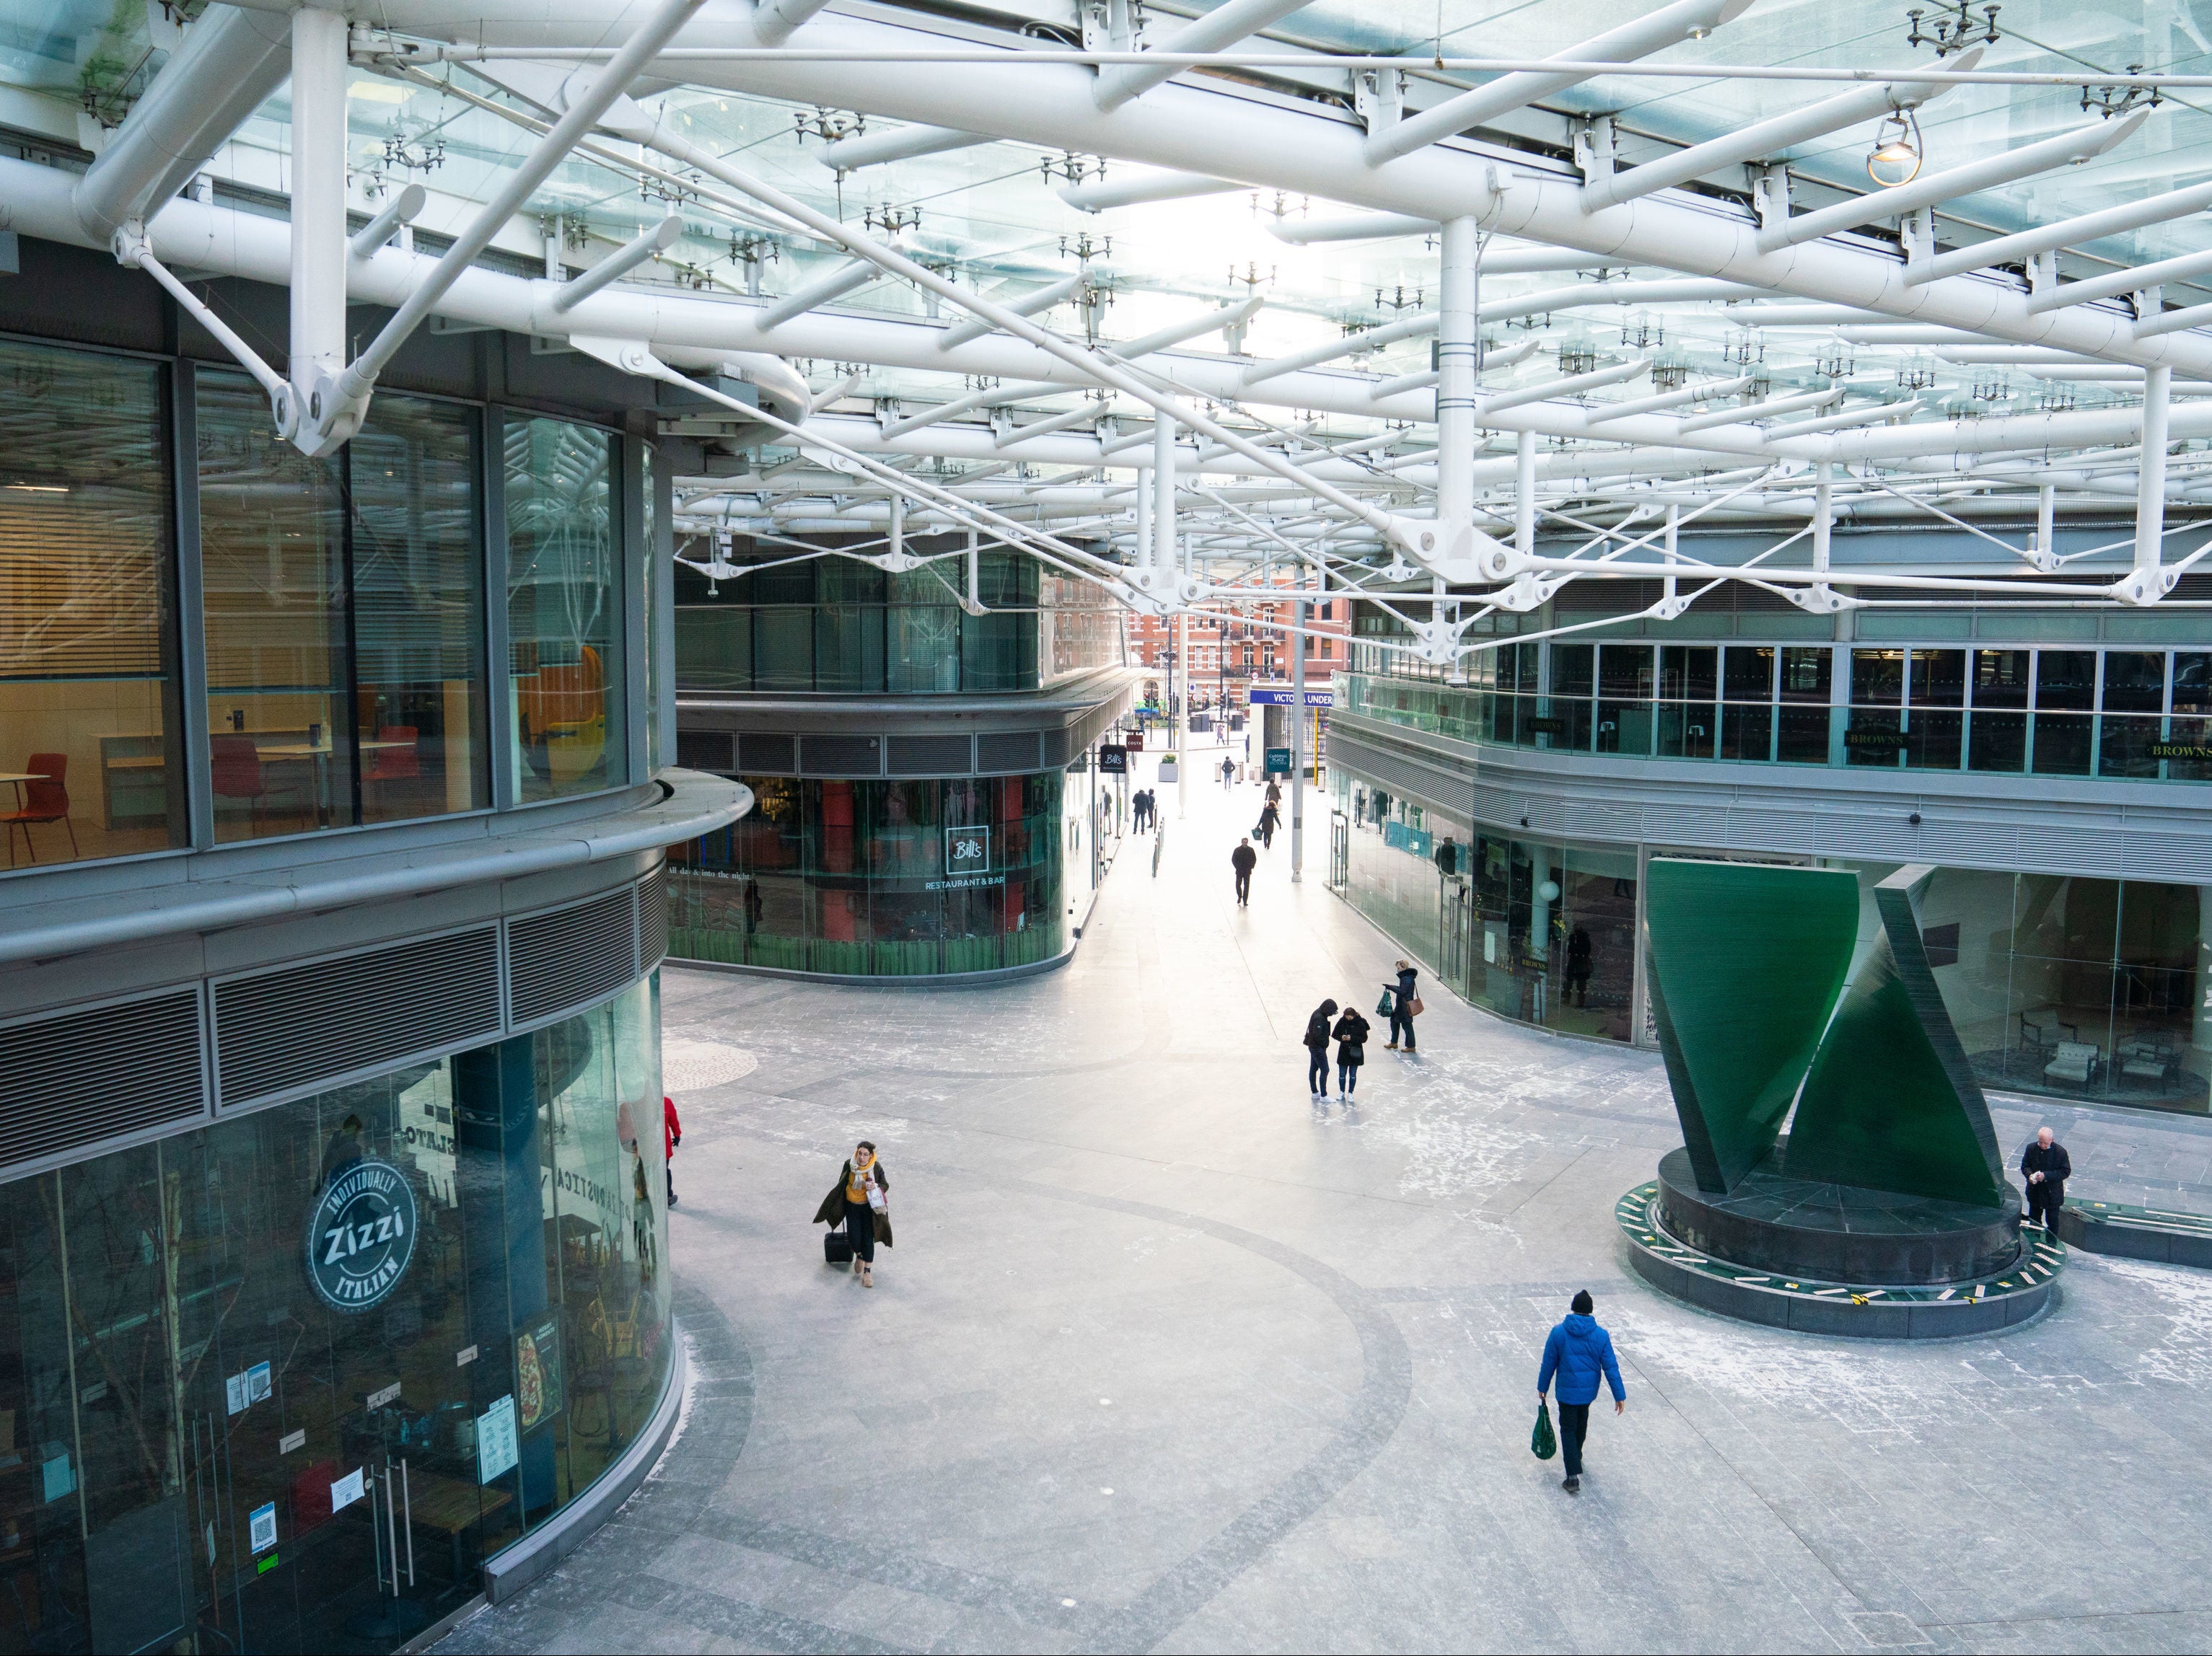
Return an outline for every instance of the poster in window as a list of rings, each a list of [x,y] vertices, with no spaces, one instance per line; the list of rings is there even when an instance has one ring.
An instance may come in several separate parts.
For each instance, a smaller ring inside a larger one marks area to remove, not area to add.
[[[534,1320],[516,1335],[517,1413],[519,1430],[526,1434],[556,1416],[565,1404],[559,1318],[556,1314]]]

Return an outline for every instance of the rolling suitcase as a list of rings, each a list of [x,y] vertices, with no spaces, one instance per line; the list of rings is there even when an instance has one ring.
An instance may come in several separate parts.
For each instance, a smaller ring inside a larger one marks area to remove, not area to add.
[[[824,1235],[824,1252],[825,1264],[834,1266],[849,1266],[854,1258],[854,1245],[852,1237],[848,1230],[841,1227],[830,1228]]]

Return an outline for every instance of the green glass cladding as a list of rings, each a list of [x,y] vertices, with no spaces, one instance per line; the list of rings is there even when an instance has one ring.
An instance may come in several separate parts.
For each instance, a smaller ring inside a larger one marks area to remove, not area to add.
[[[1881,882],[1874,892],[1880,930],[1812,1065],[1791,1128],[1784,1170],[1790,1177],[1822,1180],[1975,1205],[2000,1205],[2009,1198],[1987,1106],[1935,981],[1918,919],[1917,899],[1934,870],[1912,866]]]
[[[677,852],[670,860],[671,955],[692,960],[842,975],[917,976],[1001,969],[1053,959],[1066,949],[1069,886],[1088,884],[1079,868],[1071,882],[1069,861],[1087,855],[1089,794],[1076,779],[1049,772],[1025,776],[911,781],[836,781],[743,777],[758,802],[744,820]]]
[[[482,1560],[544,1523],[596,1478],[650,1421],[669,1380],[670,1331],[656,990],[643,982],[607,1004],[537,1033],[0,1187],[0,1563],[7,1580],[4,1647],[56,1652],[380,1650],[394,1648],[478,1591]],[[334,1246],[326,1226],[309,1227],[348,1172],[382,1167],[404,1191],[393,1205],[415,1229],[407,1268],[373,1305],[339,1312],[315,1291],[307,1252]]]
[[[1846,872],[1654,858],[1646,868],[1646,929],[1650,996],[1685,1141],[1700,1189],[1726,1192],[1769,1155],[1819,1043],[1850,964],[1858,919],[1857,882]]]
[[[613,437],[604,431],[556,420],[509,416],[504,431],[509,670],[514,737],[509,757],[517,799],[525,802],[617,787],[626,779],[622,557]]]

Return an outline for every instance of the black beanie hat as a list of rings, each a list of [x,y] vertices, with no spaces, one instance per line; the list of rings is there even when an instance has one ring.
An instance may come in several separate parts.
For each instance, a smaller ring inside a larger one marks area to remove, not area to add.
[[[1594,1311],[1594,1301],[1588,1290],[1578,1290],[1571,1302],[1571,1309],[1574,1313],[1589,1315]]]

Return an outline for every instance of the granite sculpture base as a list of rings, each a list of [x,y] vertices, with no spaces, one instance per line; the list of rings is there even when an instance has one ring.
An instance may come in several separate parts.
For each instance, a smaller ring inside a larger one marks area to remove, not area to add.
[[[2019,1214],[1786,1178],[1770,1168],[1757,1168],[1725,1197],[1698,1190],[1684,1150],[1662,1157],[1659,1179],[1629,1192],[1615,1207],[1633,1270],[1650,1285],[1674,1298],[1740,1320],[1804,1332],[1881,1339],[1948,1338],[1993,1333],[2032,1321],[2055,1301],[2066,1248],[2037,1228],[2021,1228]]]

